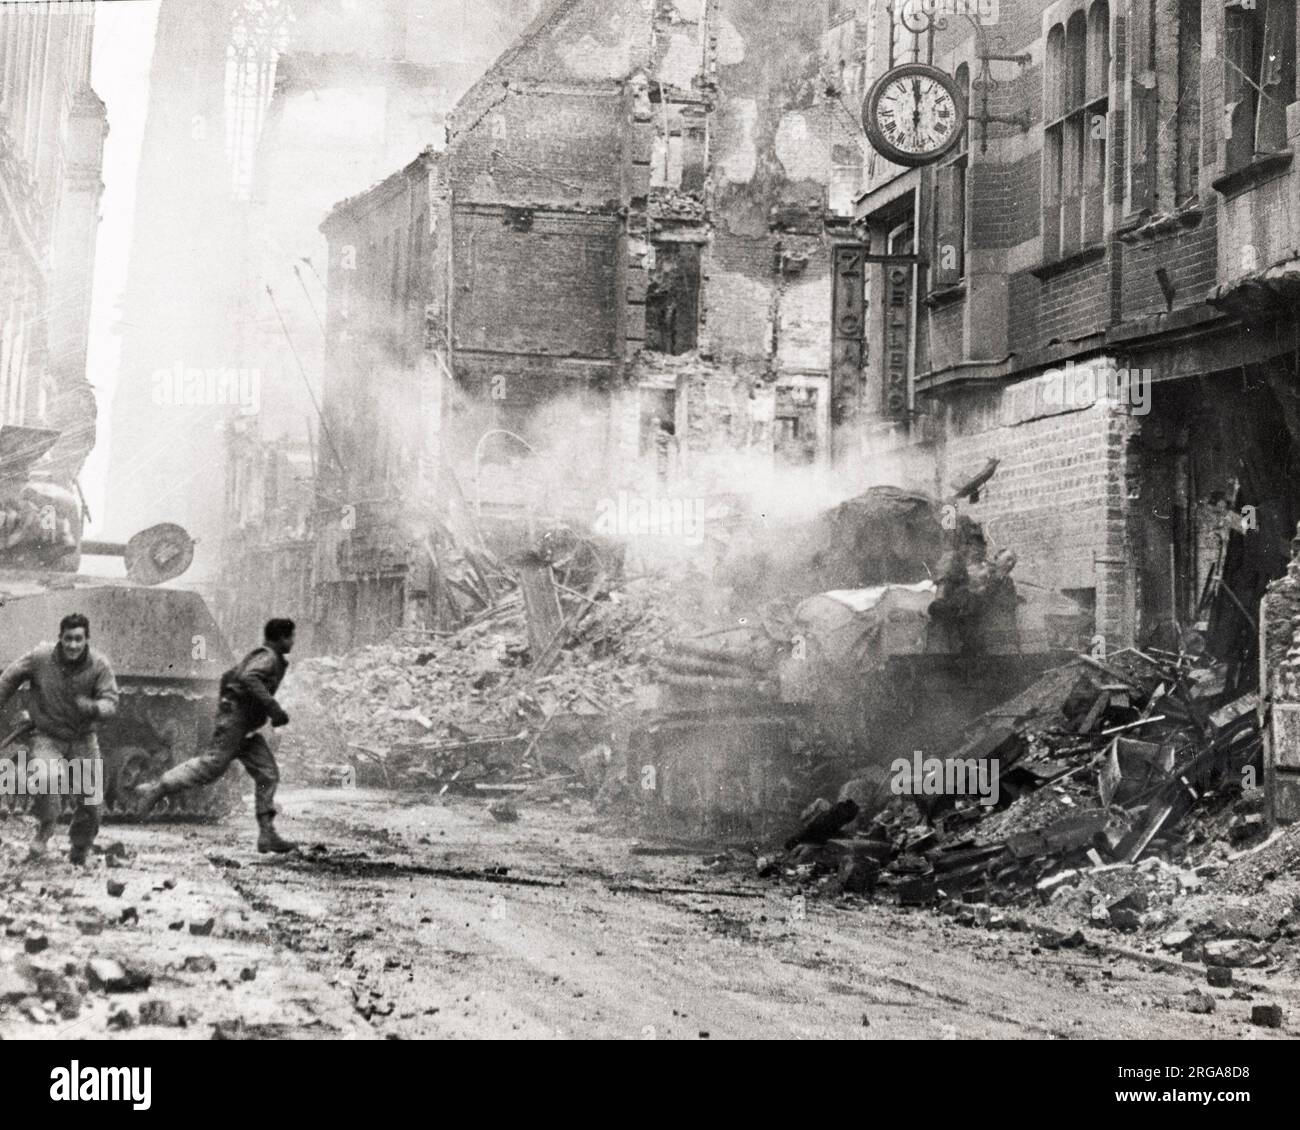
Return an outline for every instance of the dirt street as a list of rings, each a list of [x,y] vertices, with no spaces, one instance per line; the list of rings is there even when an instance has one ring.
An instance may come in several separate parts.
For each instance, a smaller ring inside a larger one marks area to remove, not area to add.
[[[217,825],[106,825],[99,844],[124,846],[80,872],[60,857],[39,868],[21,862],[30,822],[14,818],[0,824],[0,1035],[6,1038],[281,1036],[297,1038],[575,1037],[638,1038],[1174,1037],[1261,1038],[1277,1035],[1248,1025],[1250,1002],[1206,986],[1200,967],[1155,967],[1107,951],[1039,949],[1032,932],[967,928],[930,911],[808,900],[741,871],[712,874],[699,853],[635,840],[597,821],[588,804],[521,805],[520,821],[499,824],[478,800],[368,791],[318,790],[285,793],[283,830],[304,844],[301,857],[273,858],[254,853],[252,820],[245,813]],[[106,957],[152,978],[148,988],[116,992],[86,984],[86,963]],[[1214,1012],[1194,1015],[1182,1001],[1192,987],[1216,997]],[[1300,994],[1273,984],[1260,999],[1281,1000],[1291,1017]],[[45,988],[24,993],[22,980],[43,977]]]

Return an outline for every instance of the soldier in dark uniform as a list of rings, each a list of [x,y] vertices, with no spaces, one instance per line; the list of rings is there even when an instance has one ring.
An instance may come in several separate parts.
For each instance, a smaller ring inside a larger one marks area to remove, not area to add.
[[[291,619],[271,619],[265,626],[263,643],[222,676],[219,703],[214,731],[205,752],[168,770],[158,781],[141,789],[139,812],[143,817],[163,798],[179,791],[211,783],[223,775],[233,760],[239,759],[255,783],[255,810],[259,827],[258,852],[289,852],[297,846],[279,836],[274,826],[274,797],[279,779],[278,766],[264,737],[258,732],[269,719],[273,727],[288,725],[289,718],[274,697],[289,664],[286,657],[293,647],[295,626]]]

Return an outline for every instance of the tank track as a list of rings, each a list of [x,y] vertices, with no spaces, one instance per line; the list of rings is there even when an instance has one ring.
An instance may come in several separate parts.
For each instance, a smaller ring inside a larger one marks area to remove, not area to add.
[[[121,686],[120,717],[129,715],[135,722],[135,736],[149,735],[137,745],[127,744],[119,748],[104,748],[105,757],[112,763],[107,788],[105,816],[125,820],[138,820],[135,786],[153,782],[168,769],[184,762],[199,752],[210,729],[216,698],[208,688],[143,682]],[[149,815],[146,822],[220,820],[239,804],[244,784],[242,767],[234,766],[216,783],[163,799]],[[158,740],[165,740],[165,748],[157,748]]]

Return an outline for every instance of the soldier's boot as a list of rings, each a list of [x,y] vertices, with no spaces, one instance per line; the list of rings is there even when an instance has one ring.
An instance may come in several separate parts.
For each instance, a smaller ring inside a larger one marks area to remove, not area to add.
[[[88,848],[82,845],[74,845],[70,847],[69,856],[69,860],[73,865],[80,866],[84,866],[87,860]]]
[[[259,853],[285,853],[297,850],[297,845],[282,838],[274,828],[274,813],[258,814],[259,833],[257,843],[257,849]]]
[[[135,792],[137,802],[136,809],[136,815],[140,818],[147,816],[152,810],[169,792],[163,781],[159,779],[151,784],[138,786]]]
[[[40,825],[37,830],[29,847],[26,859],[33,862],[44,859],[48,850],[48,843],[53,831],[53,826]]]

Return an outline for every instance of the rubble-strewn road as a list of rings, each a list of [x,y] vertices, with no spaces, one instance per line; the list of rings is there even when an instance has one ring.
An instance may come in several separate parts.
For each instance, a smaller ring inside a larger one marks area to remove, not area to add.
[[[409,793],[321,790],[285,795],[283,828],[310,849],[301,857],[258,857],[247,816],[215,826],[107,826],[100,841],[125,843],[130,858],[112,868],[102,856],[84,873],[60,859],[42,871],[19,863],[28,821],[0,822],[0,983],[12,1002],[0,1005],[0,1036],[12,1037],[147,1036],[209,1037],[215,1024],[255,1035],[377,1037],[479,1036],[660,1038],[737,1037],[1244,1037],[1280,1035],[1248,1026],[1250,1003],[1204,985],[1199,967],[1153,969],[1125,958],[1078,949],[1036,952],[1032,933],[964,928],[929,912],[796,901],[769,883],[703,869],[700,854],[639,854],[633,839],[594,828],[586,802],[564,807],[523,805],[520,822],[496,823],[483,803],[464,799],[417,801]],[[80,1015],[70,1020],[13,988],[25,971],[75,969],[74,986],[89,959],[108,956],[153,974],[149,990],[131,993],[80,992]],[[186,1027],[109,1027],[110,1014],[137,1013],[145,1000],[170,1001],[176,1016],[192,1010]],[[1212,1015],[1193,1015],[1180,1000],[1193,987],[1217,997]],[[1290,1018],[1300,997],[1273,988],[1255,1000],[1283,1000]],[[120,922],[126,907],[134,907],[139,921]],[[108,880],[126,885],[115,897]]]

